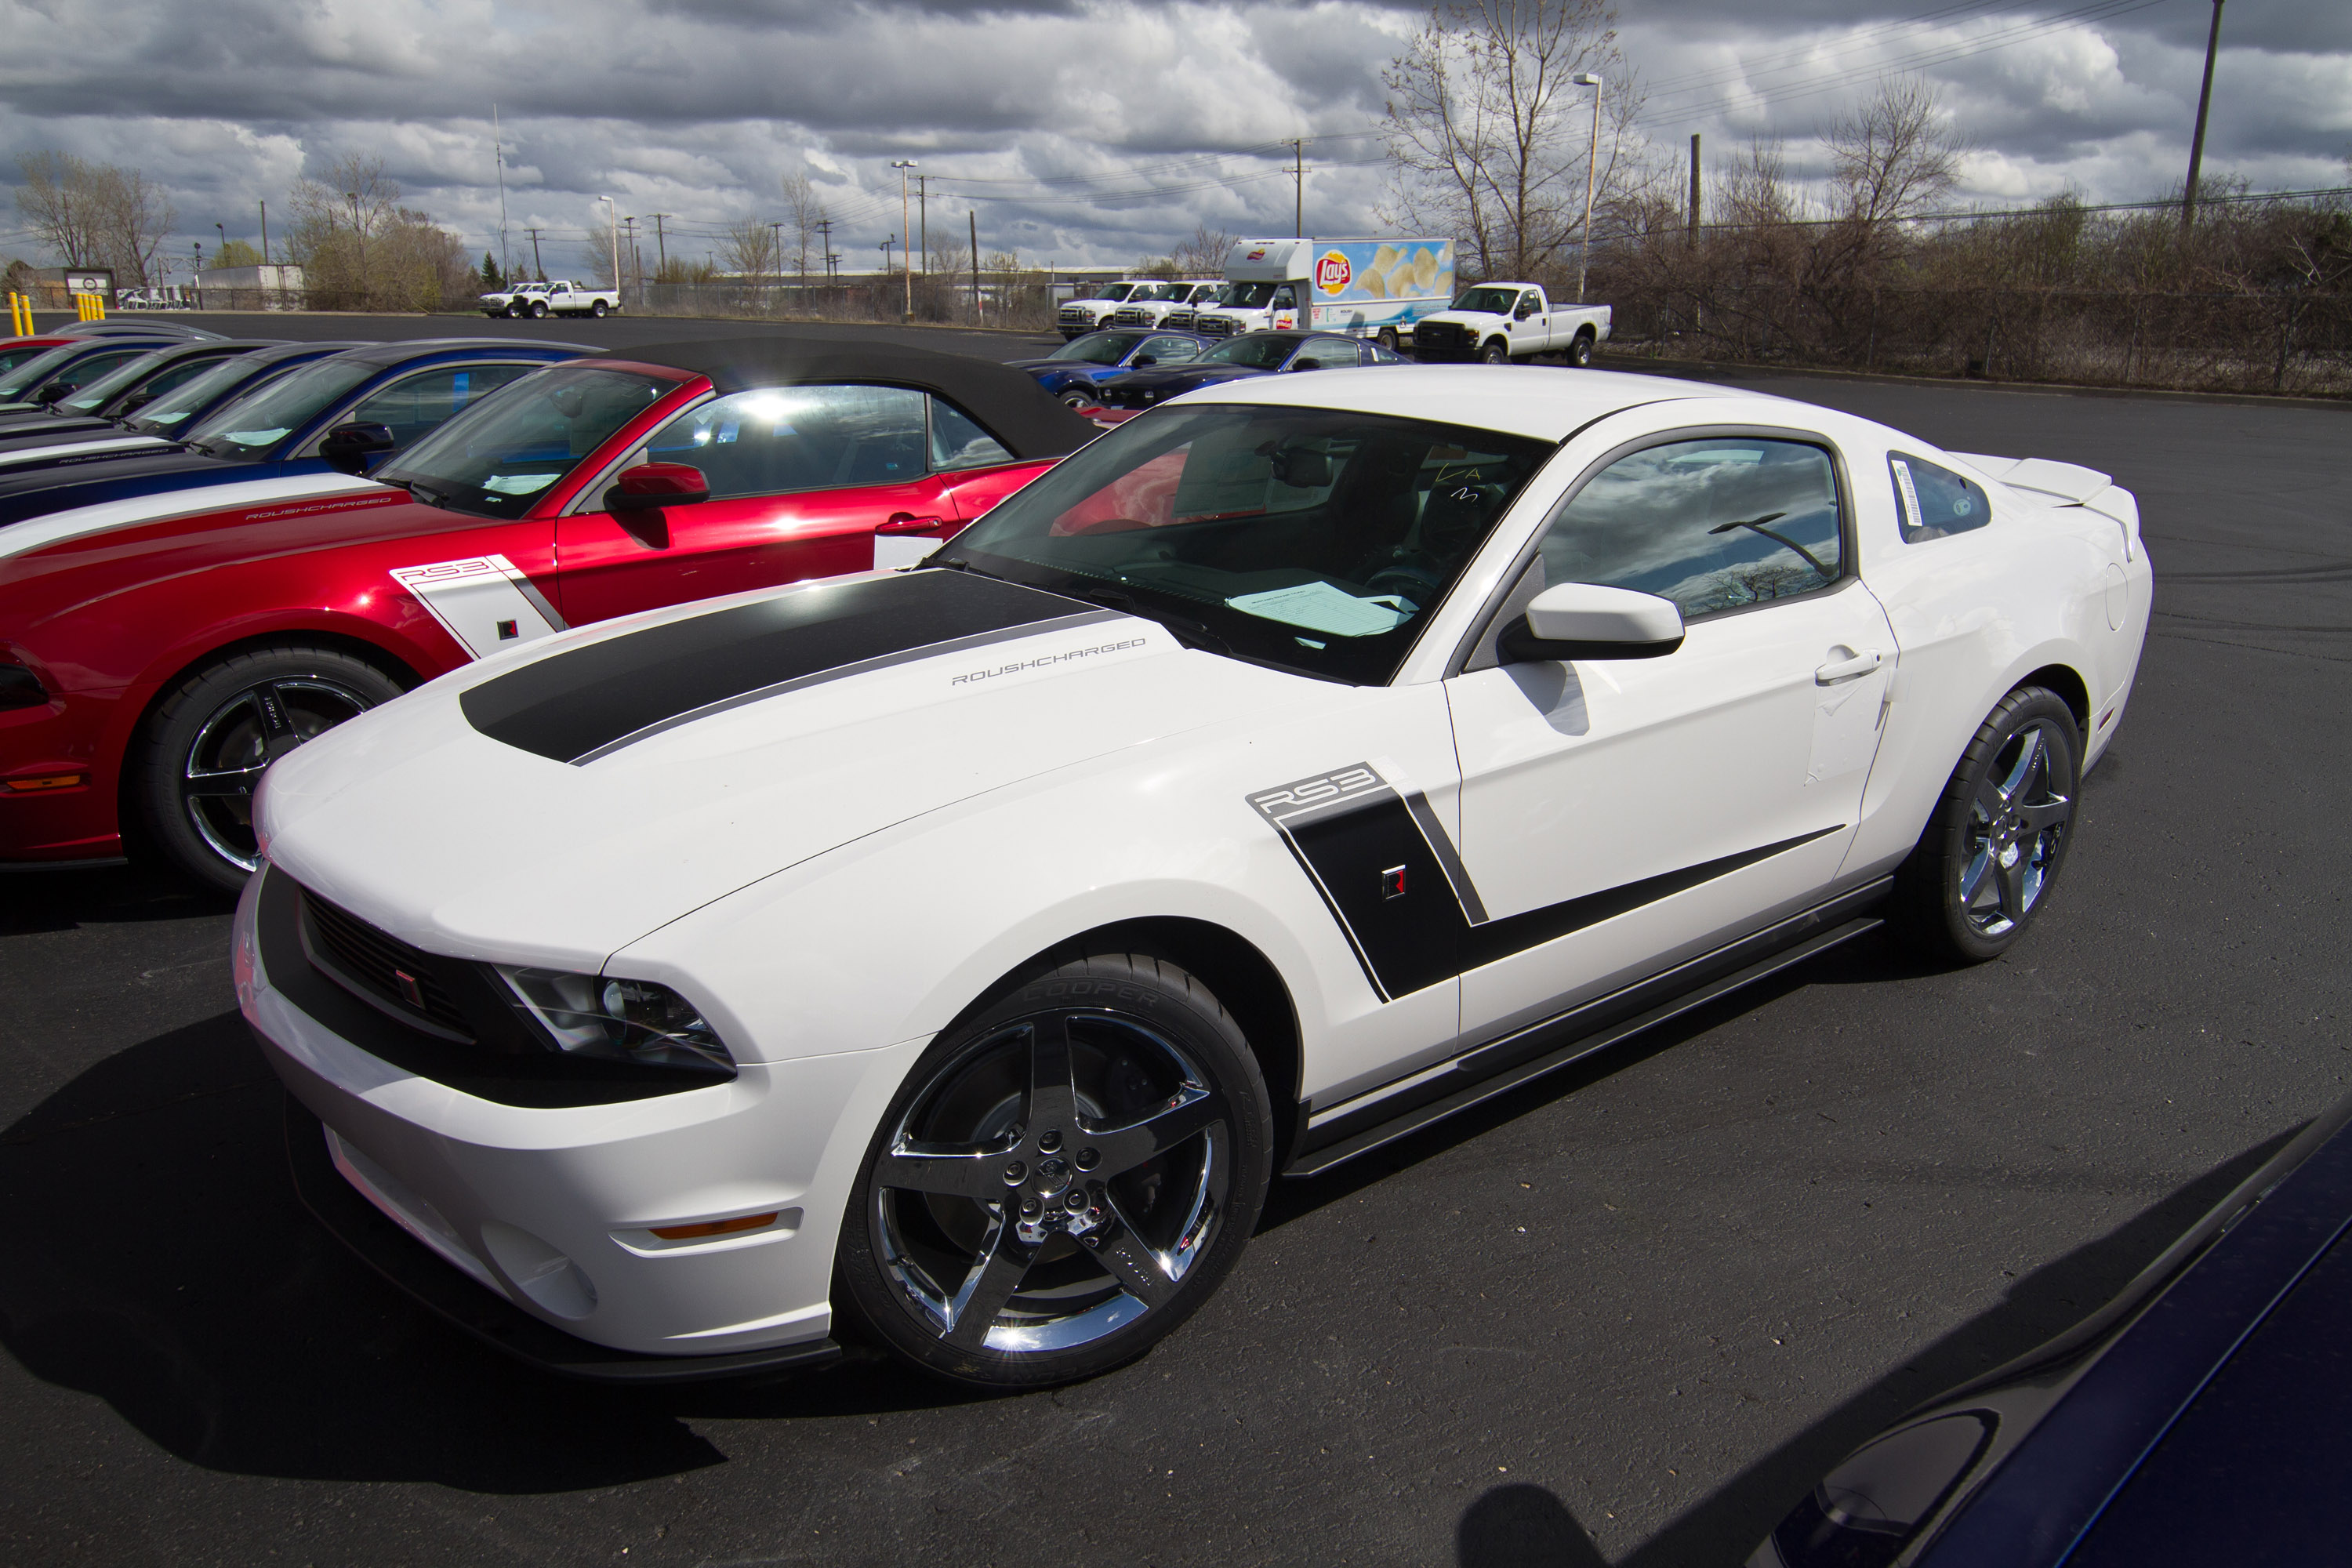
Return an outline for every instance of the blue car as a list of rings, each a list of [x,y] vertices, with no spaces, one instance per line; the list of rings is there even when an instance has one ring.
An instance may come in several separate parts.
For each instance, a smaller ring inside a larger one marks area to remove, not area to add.
[[[104,451],[50,463],[14,475],[0,468],[0,527],[66,510],[231,483],[338,471],[361,475],[479,398],[547,363],[597,351],[578,345],[522,341],[438,339],[373,345],[321,358],[255,388],[194,423],[176,446],[121,455]]]
[[[1291,331],[1253,332],[1221,341],[1196,358],[1173,366],[1129,371],[1104,378],[1098,384],[1100,405],[1109,408],[1137,410],[1148,408],[1201,386],[1263,374],[1308,370],[1408,363],[1401,356],[1373,341],[1336,333]]]
[[[1099,388],[1102,379],[1126,371],[1190,362],[1219,342],[1191,332],[1140,329],[1102,330],[1076,337],[1046,357],[1007,362],[1033,376],[1045,391],[1074,407],[1100,404]]]
[[[1848,1456],[1798,1503],[1751,1557],[1749,1568],[2138,1568],[2153,1564],[2312,1564],[2345,1562],[2352,1548],[2352,1100],[2321,1116],[2145,1269],[2117,1299],[2053,1342],[1919,1408]]]
[[[126,455],[168,447],[212,411],[306,363],[372,344],[360,342],[258,342],[216,340],[177,342],[153,351],[44,408],[0,415],[0,471],[12,476],[69,458],[85,458],[102,449]]]

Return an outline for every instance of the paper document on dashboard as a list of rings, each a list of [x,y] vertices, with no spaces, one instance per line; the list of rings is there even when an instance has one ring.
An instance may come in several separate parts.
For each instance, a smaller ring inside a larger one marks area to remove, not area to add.
[[[1333,635],[1351,637],[1373,636],[1389,631],[1416,613],[1418,607],[1392,594],[1360,599],[1324,581],[1319,580],[1307,584],[1228,598],[1227,606],[1261,617]]]

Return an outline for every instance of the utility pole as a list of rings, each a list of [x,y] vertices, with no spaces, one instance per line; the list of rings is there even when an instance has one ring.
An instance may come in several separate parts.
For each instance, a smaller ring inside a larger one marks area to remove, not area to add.
[[[834,223],[828,216],[818,220],[817,226],[821,231],[823,249],[822,263],[829,284],[834,280],[834,263],[836,258],[831,249],[830,232]]]
[[[359,198],[356,193],[345,193],[352,205],[355,239],[358,248],[360,273],[362,308],[365,309],[368,300],[367,273],[364,243],[364,230],[360,219]]]
[[[1294,139],[1288,143],[1294,147],[1295,206],[1294,234],[1304,238],[1303,212],[1303,139]]]
[[[780,231],[783,226],[782,221],[774,221],[767,225],[771,229],[774,260],[774,272],[780,283],[782,276],[782,262],[784,256]]]
[[[639,305],[643,305],[643,283],[641,264],[638,254],[637,236],[635,225],[638,220],[633,216],[625,216],[622,220],[625,232],[631,275],[635,278],[638,285]],[[616,255],[616,292],[622,288],[618,280],[619,258]]]
[[[262,248],[264,265],[269,265],[269,247],[268,238],[266,200],[261,200],[259,204]]]
[[[601,195],[596,199],[607,206],[608,217],[608,254],[612,266],[614,289],[617,297],[621,285],[621,256],[619,242],[616,204],[610,195]]]
[[[500,264],[503,281],[509,279],[511,270],[509,254],[509,235],[507,204],[503,180],[503,162],[502,141],[498,105],[493,104],[494,137],[494,160],[497,171],[500,209]]]
[[[891,165],[902,174],[902,221],[901,237],[908,224],[908,220],[910,215],[908,177],[907,172],[916,166],[916,160],[897,160]],[[911,320],[911,270],[906,274],[904,285],[904,319]],[[886,245],[885,249],[887,271],[887,249]]]
[[[670,215],[660,213],[650,215],[656,225],[657,267],[656,277],[657,281],[667,281],[666,243],[662,221]]]
[[[928,276],[927,175],[917,175],[917,195],[919,227],[919,233],[921,270]]]
[[[983,312],[981,281],[981,262],[976,232],[976,209],[968,211],[970,227],[974,313],[975,324],[981,323]]]
[[[1588,160],[1588,178],[1580,255],[1580,266],[1577,303],[1584,303],[1589,267],[1591,219],[1597,162],[1600,110],[1604,80],[1597,74],[1588,72],[1577,75],[1573,79],[1576,85],[1591,87],[1593,90],[1593,110],[1591,138]]]
[[[2181,227],[2184,237],[2191,229],[2195,219],[2203,151],[2207,130],[2223,0],[2214,0],[2199,106],[2195,124],[2181,217]]]
[[[526,231],[531,240],[534,261],[534,278],[544,279],[543,267],[541,262],[540,243],[540,237],[542,231],[540,227],[527,227]]]
[[[1696,242],[1701,220],[1702,186],[1701,182],[1701,134],[1694,132],[1691,137],[1688,217],[1688,234],[1693,244]]]

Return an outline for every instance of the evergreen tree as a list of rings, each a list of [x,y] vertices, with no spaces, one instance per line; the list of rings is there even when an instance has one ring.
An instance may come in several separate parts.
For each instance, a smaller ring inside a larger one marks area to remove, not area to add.
[[[482,260],[479,276],[484,291],[494,291],[503,288],[504,283],[493,253],[486,251]]]

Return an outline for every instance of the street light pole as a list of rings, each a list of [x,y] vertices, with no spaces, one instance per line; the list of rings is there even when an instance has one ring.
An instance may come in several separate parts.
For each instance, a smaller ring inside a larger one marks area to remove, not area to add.
[[[1576,85],[1591,87],[1593,90],[1593,110],[1591,138],[1588,161],[1588,176],[1580,248],[1580,268],[1577,303],[1584,303],[1589,266],[1591,232],[1597,159],[1600,110],[1604,79],[1597,73],[1580,73],[1573,79]]]
[[[600,195],[597,199],[605,205],[608,210],[608,253],[611,259],[616,301],[620,286],[620,252],[618,247],[618,231],[617,210],[613,196]]]
[[[2193,133],[2191,153],[2182,209],[2181,226],[2184,236],[2192,227],[2195,218],[2202,156],[2207,130],[2223,0],[2213,0],[2213,8],[2200,100]]]
[[[914,160],[894,160],[891,166],[900,171],[902,179],[902,235],[909,226],[908,220],[911,214],[908,188],[908,177],[906,172],[917,166]],[[911,271],[908,271],[905,278],[904,310],[906,319],[911,319]],[[887,261],[887,248],[886,245],[886,269]]]

